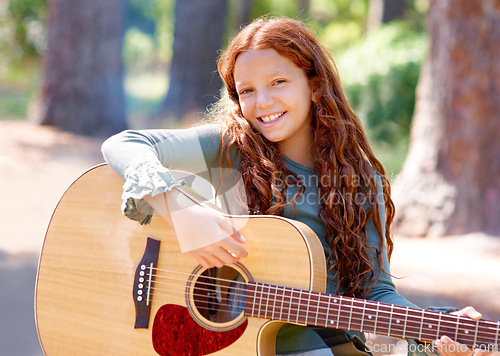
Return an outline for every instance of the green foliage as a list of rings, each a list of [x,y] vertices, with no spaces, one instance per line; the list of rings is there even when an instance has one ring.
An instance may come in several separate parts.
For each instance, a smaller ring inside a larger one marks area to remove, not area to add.
[[[135,128],[146,127],[148,119],[156,114],[167,90],[168,86],[168,78],[164,70],[159,70],[156,72],[146,72],[132,71],[126,74],[125,81],[126,107],[128,115],[128,120],[130,127]]]
[[[39,73],[40,69],[38,63],[33,61],[25,61],[21,64],[12,64],[8,71],[4,71],[0,72],[0,120],[25,119],[30,101],[34,96],[39,84]]]
[[[4,65],[8,65],[12,62],[27,59],[38,58],[44,50],[45,44],[46,27],[45,23],[47,10],[46,0],[10,0],[6,5],[0,5],[0,60]]]
[[[298,7],[298,1],[269,0],[253,0],[251,16],[252,18],[256,18],[267,14],[279,16],[298,17],[300,9]]]
[[[128,0],[129,4],[128,19],[135,19],[131,25],[137,29],[149,35],[153,35],[157,56],[160,61],[164,62],[168,62],[172,55],[173,34],[174,24],[174,9],[175,1],[139,0]],[[150,19],[154,24],[154,30],[144,28],[141,24],[147,23],[146,19]]]
[[[131,127],[145,127],[149,117],[155,114],[166,92],[168,84],[168,72],[167,67],[172,55],[174,12],[175,1],[139,0],[127,0],[127,6],[126,27],[123,44],[123,57],[126,69],[125,82],[126,107],[128,115],[128,122]]]
[[[123,57],[127,71],[143,71],[151,68],[153,65],[157,56],[156,47],[154,37],[133,27],[126,31],[124,38],[122,51]]]
[[[369,8],[369,0],[316,0],[311,2],[310,14],[308,22],[315,30],[322,41],[328,47],[337,51],[347,47],[352,43],[360,38],[364,34]]]
[[[427,36],[422,32],[410,32],[406,23],[400,22],[392,22],[382,27],[351,46],[343,53],[336,60],[340,75],[352,107],[363,122],[370,138],[375,147],[389,154],[393,150],[392,156],[396,157],[401,162],[391,162],[393,172],[397,172],[401,168],[402,162],[400,151],[406,151],[415,101],[415,92],[422,62],[425,58],[427,46]]]

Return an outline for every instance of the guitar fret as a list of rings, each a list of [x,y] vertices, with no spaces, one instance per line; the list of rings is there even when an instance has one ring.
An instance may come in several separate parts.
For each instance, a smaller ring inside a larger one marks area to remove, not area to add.
[[[422,317],[419,336],[419,340],[422,340],[422,338],[435,340],[439,336],[437,333],[439,328],[440,320],[440,314],[433,312],[426,311],[425,309],[422,309]],[[438,316],[439,319],[435,319],[435,316]],[[437,324],[436,321],[437,320]]]
[[[269,307],[269,303],[271,292],[271,287],[268,285],[266,285],[267,292],[266,290],[265,294],[266,292],[266,307],[265,314],[266,318],[271,318],[268,316],[268,312],[270,312]]]
[[[401,338],[403,338],[406,332],[406,326],[404,322],[401,318],[401,315],[399,311],[396,311],[396,317],[394,322],[392,322],[392,329],[395,330],[391,333]],[[398,309],[400,308],[399,306]]]
[[[454,337],[456,338],[456,336],[453,336],[456,332],[458,325],[457,326],[458,321],[456,316],[448,314],[442,314],[441,321],[440,330],[439,335],[448,335],[453,338]]]
[[[426,310],[422,309],[421,320],[420,325],[421,325],[419,329],[419,335],[418,340],[421,340],[422,336],[422,333],[424,321],[424,315],[425,311]]]
[[[290,322],[290,319],[292,310],[291,305],[292,307],[292,291],[290,289],[286,289],[285,292],[286,295],[286,292],[290,292],[290,298],[288,300],[288,314],[287,321]]]
[[[272,319],[275,320],[276,320],[275,316],[275,312],[277,308],[277,294],[279,290],[279,287],[276,287],[275,286],[273,296],[274,294],[274,300],[272,310]]]
[[[403,338],[406,338],[406,327],[408,316],[408,307],[404,308],[406,309],[405,319],[404,323],[405,327],[403,329]]]
[[[323,306],[325,313],[326,311],[324,320],[325,324],[324,327],[328,327],[329,323],[331,323],[330,318],[331,300],[331,296],[329,295],[322,294],[323,304]]]
[[[332,327],[334,323],[334,321],[332,317],[331,320],[329,314],[331,309],[333,309],[332,306],[332,299],[334,304],[337,304],[337,298],[332,296],[328,296],[328,307],[327,318],[326,322],[328,326],[329,323],[330,327]],[[337,307],[339,307],[338,304]]]
[[[260,284],[260,301],[259,305],[258,314],[259,318],[265,318],[265,310],[264,306],[265,300],[265,286],[264,284]]]
[[[403,337],[406,338],[410,337],[416,339],[421,340],[423,328],[424,328],[423,321],[423,316],[424,310],[422,310],[406,307],[404,326],[405,326],[404,331]]]
[[[474,334],[474,339],[473,344],[475,348],[477,344],[478,329],[479,327],[479,323],[477,320],[476,322],[476,326]]]
[[[366,301],[363,301],[362,314],[361,319],[360,332],[363,332],[363,326],[365,317],[366,303],[367,305]]]
[[[392,305],[391,304],[390,318],[389,325],[387,333],[388,336],[392,335],[391,334],[390,335],[392,323],[393,313],[394,306]]]
[[[469,319],[461,319],[462,320],[462,324],[460,330],[459,329],[460,335],[458,339],[459,340],[463,341],[461,342],[466,342],[475,346],[476,346],[477,339],[477,335],[479,324],[479,323],[480,322]],[[460,318],[456,319],[460,324]]]
[[[335,328],[339,329],[340,317],[342,302],[342,296],[339,296],[338,299],[338,306],[337,323],[337,327]]]
[[[281,297],[281,304],[279,310],[279,320],[283,320],[283,315],[282,317],[283,311],[285,309],[284,304],[285,292],[285,288],[283,287],[281,287],[282,294]]]
[[[347,329],[350,330],[351,328],[352,315],[353,307],[353,302],[351,299],[351,306],[349,314],[348,326]]]
[[[379,302],[376,303],[377,306],[375,318],[375,322],[374,325],[375,323],[374,333],[377,334],[377,326],[378,320],[379,306]]]
[[[442,314],[439,314],[438,325],[437,327],[435,339],[437,339],[441,333],[440,330],[441,322],[441,318]]]
[[[388,333],[390,327],[392,322],[392,317],[393,315],[390,306],[385,305],[381,304],[378,304],[377,325],[379,335],[380,334],[384,334]]]
[[[299,323],[300,313],[300,309],[301,305],[300,300],[300,296],[302,292],[303,291],[299,290],[299,297],[297,297],[297,313],[296,322]]]
[[[308,324],[309,316],[309,308],[311,304],[311,293],[307,293],[307,301],[306,318],[306,324]]]
[[[264,284],[260,284],[260,301],[258,310],[258,314],[259,318],[265,318],[265,305],[264,307],[265,299],[265,286]]]
[[[352,301],[352,307],[350,325],[351,329],[357,331],[361,331],[363,327],[363,322],[364,312],[366,305],[366,301],[364,300],[351,299]],[[360,315],[360,311],[362,312]]]
[[[499,347],[498,341],[499,337],[500,329],[500,322],[497,322],[497,330],[495,339],[496,351],[498,351]]]
[[[372,307],[374,303],[370,303],[369,301],[369,303],[371,307],[366,309],[365,314],[367,314],[365,322],[366,330],[367,332],[371,332],[373,333],[375,328],[375,324],[376,310]]]
[[[321,304],[320,298],[321,300],[321,295],[319,294],[315,294],[317,297],[316,307],[315,318],[314,325],[318,325],[318,317],[320,313],[321,307],[320,308]]]
[[[260,300],[258,314],[257,314],[259,318],[262,318],[262,298],[264,295],[264,285],[260,283],[257,284],[260,286]]]
[[[255,316],[255,307],[256,303],[257,289],[257,284],[259,283],[255,283],[254,286],[255,287],[253,291],[254,292],[253,296],[252,311],[252,316]]]

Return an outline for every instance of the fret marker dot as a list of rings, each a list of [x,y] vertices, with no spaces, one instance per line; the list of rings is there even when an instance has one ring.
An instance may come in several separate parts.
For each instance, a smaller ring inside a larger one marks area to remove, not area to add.
[[[427,326],[431,329],[432,329],[432,325],[430,324]]]
[[[368,319],[372,319],[372,316],[370,315],[369,314]]]
[[[334,322],[333,319],[332,321],[331,319],[330,324],[332,324],[333,326]]]
[[[396,323],[400,324],[400,320],[396,320]]]
[[[467,330],[465,330],[465,334],[469,334],[469,331]]]

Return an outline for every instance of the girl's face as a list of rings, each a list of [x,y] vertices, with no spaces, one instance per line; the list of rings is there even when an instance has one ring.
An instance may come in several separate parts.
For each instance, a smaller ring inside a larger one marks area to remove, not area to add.
[[[260,133],[270,141],[278,143],[282,153],[293,159],[297,152],[303,151],[308,152],[312,141],[312,131],[311,127],[313,92],[305,72],[291,60],[279,54],[273,49],[261,49],[244,52],[237,57],[234,70],[234,78],[237,92],[239,96],[239,102],[244,118],[250,122]]]

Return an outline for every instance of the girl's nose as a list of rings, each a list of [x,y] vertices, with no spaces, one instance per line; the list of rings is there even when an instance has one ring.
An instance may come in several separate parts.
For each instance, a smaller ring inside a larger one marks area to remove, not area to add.
[[[258,108],[265,108],[270,106],[274,103],[274,99],[273,98],[267,91],[263,90],[262,90],[257,93],[257,103],[256,103]]]

